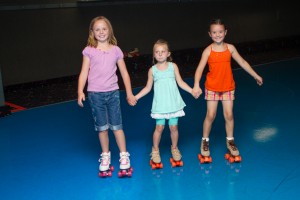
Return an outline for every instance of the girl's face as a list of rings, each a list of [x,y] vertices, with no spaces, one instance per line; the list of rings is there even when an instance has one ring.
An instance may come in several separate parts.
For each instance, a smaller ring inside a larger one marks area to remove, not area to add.
[[[108,41],[109,35],[109,30],[108,26],[104,20],[99,20],[94,23],[92,31],[96,40],[99,42],[104,42]]]
[[[168,49],[167,45],[161,44],[156,44],[155,46],[154,44],[153,55],[154,53],[154,58],[155,58],[157,62],[162,63],[160,62],[165,62],[170,55],[170,53]]]
[[[214,24],[210,26],[210,29],[209,33],[208,31],[209,35],[214,42],[219,43],[223,42],[227,32],[227,29],[226,31],[224,25]]]

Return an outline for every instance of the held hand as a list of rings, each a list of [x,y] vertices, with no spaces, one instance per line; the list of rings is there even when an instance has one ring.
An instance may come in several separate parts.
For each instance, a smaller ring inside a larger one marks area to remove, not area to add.
[[[84,100],[85,102],[85,94],[84,93],[80,93],[79,95],[78,93],[78,104],[80,107],[84,107],[83,102]]]
[[[263,80],[262,77],[258,76],[256,77],[255,78],[255,79],[258,85],[261,86],[263,84]]]
[[[200,87],[194,87],[192,91],[192,96],[196,99],[200,98],[199,97],[202,93],[202,91]]]
[[[134,106],[136,105],[137,101],[135,97],[136,96],[131,95],[127,97],[127,101],[129,105]]]

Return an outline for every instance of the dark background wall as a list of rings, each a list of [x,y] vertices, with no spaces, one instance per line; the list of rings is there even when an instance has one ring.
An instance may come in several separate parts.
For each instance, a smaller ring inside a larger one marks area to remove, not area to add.
[[[227,42],[236,43],[299,35],[300,31],[299,21],[300,15],[295,5],[287,1],[276,2],[268,1],[216,1],[172,1],[165,3],[158,1],[149,2],[137,1],[133,3],[117,3],[113,2],[98,4],[84,4],[69,0],[63,1],[43,1],[44,5],[31,1],[22,7],[21,1],[17,1],[13,4],[0,0],[0,65],[2,72],[4,86],[69,76],[79,74],[81,66],[82,56],[81,52],[86,44],[90,20],[96,16],[103,15],[110,19],[120,46],[123,51],[129,51],[137,46],[143,55],[151,53],[153,42],[159,38],[163,38],[169,41],[172,50],[202,47],[207,45],[210,41],[207,32],[210,19],[219,17],[224,19],[228,27]],[[53,2],[59,4],[51,4]]]

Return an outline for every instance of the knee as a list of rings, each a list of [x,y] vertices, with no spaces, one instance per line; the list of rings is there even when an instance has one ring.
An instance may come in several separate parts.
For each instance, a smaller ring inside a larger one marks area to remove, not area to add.
[[[216,113],[207,113],[206,116],[206,120],[211,121],[211,122],[214,121],[215,117],[216,117]]]
[[[231,112],[225,112],[224,115],[225,120],[228,121],[233,121],[234,117],[233,118],[233,113]]]
[[[176,125],[171,125],[173,126],[169,126],[171,134],[172,133],[179,131],[178,130],[178,126]]]
[[[156,125],[156,129],[155,130],[160,133],[162,133],[164,129],[164,126],[162,125]]]

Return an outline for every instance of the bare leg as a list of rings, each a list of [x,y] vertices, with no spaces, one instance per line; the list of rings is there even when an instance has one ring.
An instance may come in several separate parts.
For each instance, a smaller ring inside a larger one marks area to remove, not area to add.
[[[176,125],[171,125],[173,126],[169,126],[170,130],[171,137],[172,147],[175,148],[177,147],[178,143],[179,135],[178,130],[178,126]]]
[[[223,111],[223,113],[225,121],[226,136],[230,138],[233,138],[234,129],[234,125],[233,108],[233,101],[222,101]]]
[[[116,142],[119,148],[120,152],[127,152],[126,147],[126,142],[125,135],[123,130],[114,130],[116,131],[112,131],[114,132],[114,137],[115,135]]]
[[[99,132],[98,136],[99,138],[100,143],[102,151],[103,152],[109,152],[109,143],[108,130],[103,131]]]
[[[161,138],[162,133],[164,129],[164,126],[162,125],[156,125],[155,132],[154,130],[153,137],[153,146],[155,150],[158,150],[159,149],[159,145]]]
[[[216,116],[217,109],[218,103],[218,101],[207,101],[207,111],[205,119],[203,123],[203,136],[204,138],[208,138],[209,137],[213,122]]]

